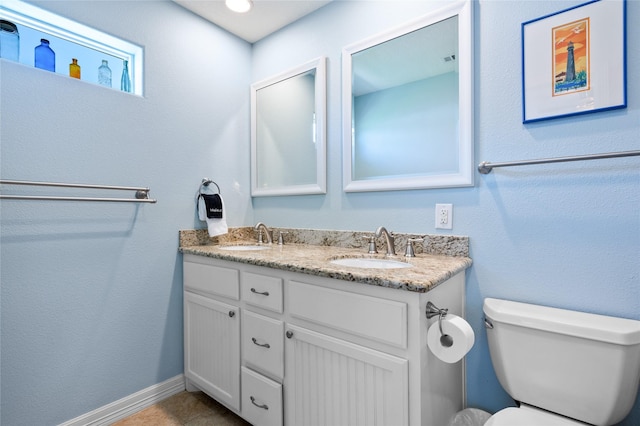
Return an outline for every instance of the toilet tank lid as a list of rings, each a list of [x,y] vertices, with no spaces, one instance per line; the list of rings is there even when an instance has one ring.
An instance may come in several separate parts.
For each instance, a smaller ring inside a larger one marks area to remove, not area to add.
[[[640,344],[640,321],[635,320],[588,313],[517,302],[490,298],[485,298],[484,303],[484,314],[493,321],[578,337],[622,345],[631,345]]]

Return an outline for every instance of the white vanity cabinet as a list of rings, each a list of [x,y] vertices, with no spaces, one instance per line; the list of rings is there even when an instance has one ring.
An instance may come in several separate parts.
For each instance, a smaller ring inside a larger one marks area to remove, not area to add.
[[[425,311],[428,300],[458,316],[463,312],[464,271],[426,293],[394,289],[194,255],[184,254],[185,316],[185,374],[187,383],[203,390],[253,424],[294,426],[301,425],[443,425],[463,406],[463,363],[446,364],[436,358],[427,348],[427,330],[437,319],[426,320]],[[202,341],[211,328],[210,341]]]
[[[361,426],[376,425],[408,424],[408,361],[404,354],[399,357],[359,344],[352,343],[348,337],[322,329],[327,328],[362,338],[365,345],[370,341],[390,343],[399,348],[407,348],[407,307],[406,303],[290,280],[288,287],[287,309],[292,319],[286,328],[286,371],[285,392],[287,404],[286,423],[292,425],[316,424]]]
[[[184,263],[184,346],[185,374],[188,390],[190,382],[232,409],[240,410],[240,319],[238,271],[225,268],[218,268],[210,264],[194,261]]]
[[[287,326],[286,356],[287,360],[285,388],[286,412],[286,425],[297,425],[320,424],[327,425],[408,425],[408,360],[390,355],[300,327]]]

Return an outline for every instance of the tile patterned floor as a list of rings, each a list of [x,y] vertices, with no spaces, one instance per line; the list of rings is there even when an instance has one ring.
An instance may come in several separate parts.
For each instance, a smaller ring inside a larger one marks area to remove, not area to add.
[[[112,426],[249,426],[251,425],[202,392],[185,392],[177,394],[113,424]]]

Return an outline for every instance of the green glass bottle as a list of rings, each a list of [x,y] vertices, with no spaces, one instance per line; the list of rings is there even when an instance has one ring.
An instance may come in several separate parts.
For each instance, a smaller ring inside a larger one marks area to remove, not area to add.
[[[128,61],[124,59],[123,64],[123,70],[121,80],[121,90],[127,92],[131,92],[131,83],[129,75],[128,65]]]

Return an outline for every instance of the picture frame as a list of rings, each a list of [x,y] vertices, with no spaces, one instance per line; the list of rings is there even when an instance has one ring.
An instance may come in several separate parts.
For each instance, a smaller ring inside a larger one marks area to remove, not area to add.
[[[627,107],[626,88],[626,0],[595,0],[522,23],[522,64],[523,124],[545,120],[622,108]]]

